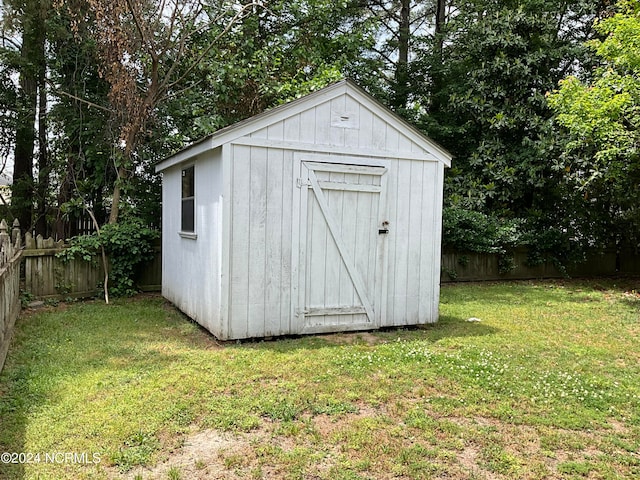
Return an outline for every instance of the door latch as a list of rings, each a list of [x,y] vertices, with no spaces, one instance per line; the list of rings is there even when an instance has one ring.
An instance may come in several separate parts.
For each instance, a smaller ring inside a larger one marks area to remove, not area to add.
[[[302,178],[297,178],[296,181],[296,185],[298,188],[302,188],[304,186],[309,187],[307,186],[311,186],[311,182]]]
[[[378,231],[378,234],[382,235],[383,234],[388,234],[389,232],[388,225],[389,227],[389,222],[387,221],[383,221],[381,225],[382,229],[381,227]]]

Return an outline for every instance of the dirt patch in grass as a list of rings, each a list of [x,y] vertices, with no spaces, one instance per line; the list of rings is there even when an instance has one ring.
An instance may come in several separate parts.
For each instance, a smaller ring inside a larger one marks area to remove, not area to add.
[[[323,438],[330,438],[337,432],[345,428],[345,426],[363,418],[371,418],[380,415],[381,411],[369,406],[363,405],[359,405],[357,413],[353,413],[336,416],[336,415],[321,414],[310,417],[310,419],[316,432]]]
[[[299,431],[288,433],[282,422],[263,419],[261,426],[248,432],[234,433],[211,429],[195,431],[184,438],[181,446],[165,452],[154,467],[137,467],[123,476],[128,480],[142,479],[149,480],[173,478],[171,472],[179,473],[179,478],[192,480],[256,478],[277,479],[284,478],[290,473],[288,470],[296,467],[295,462],[296,451],[314,448],[319,448],[317,442],[322,445],[321,452],[317,452],[305,478],[330,478],[328,473],[334,466],[340,454],[339,445],[331,443],[338,433],[353,427],[355,423],[381,415],[381,410],[362,405],[357,412],[340,415],[304,415],[297,424],[300,430],[306,428],[306,433]],[[124,477],[113,468],[108,478],[119,479]],[[282,461],[275,465],[267,459],[276,457]]]
[[[478,461],[480,453],[478,448],[474,445],[469,445],[459,454],[457,458],[459,463],[463,470],[471,474],[479,475]]]
[[[413,436],[417,430],[402,426],[399,417],[386,409],[360,405],[357,412],[337,415],[307,414],[290,423],[263,419],[259,428],[243,433],[222,432],[214,429],[194,431],[186,436],[180,446],[164,453],[159,462],[151,468],[137,468],[123,477],[130,480],[141,478],[145,480],[174,478],[189,479],[228,479],[253,478],[276,479],[289,477],[292,470],[299,469],[308,480],[332,478],[332,472],[343,467],[345,455],[349,457],[349,469],[361,464],[357,470],[366,477],[381,478],[423,478],[419,472],[410,470],[412,464],[406,458],[412,452],[424,451],[432,456],[430,465],[442,468],[448,478],[458,479],[475,478],[495,479],[522,478],[547,478],[562,470],[581,471],[603,455],[597,440],[605,431],[575,431],[528,425],[519,425],[481,416],[467,418],[427,414],[446,429],[446,423],[459,425],[462,430],[441,435],[426,443]],[[384,429],[374,429],[369,432],[370,438],[363,437],[353,438],[359,425],[378,425],[377,421],[397,426],[396,434]],[[405,464],[398,463],[398,453],[405,451]],[[377,452],[380,456],[367,458],[366,449]],[[114,470],[109,478],[123,478]],[[415,468],[422,468],[418,460],[413,459]],[[386,473],[376,472],[384,464]],[[452,436],[457,437],[462,443],[456,445]],[[387,445],[378,451],[376,444]],[[298,459],[304,457],[305,461],[299,464]],[[620,424],[612,428],[623,428]]]
[[[168,454],[167,458],[162,461],[152,468],[137,468],[128,473],[124,478],[132,480],[136,478],[149,479],[163,479],[170,478],[168,473],[172,470],[180,472],[180,478],[197,480],[212,479],[228,479],[243,478],[234,473],[233,462],[228,458],[246,458],[251,451],[250,441],[243,435],[238,435],[211,430],[205,430],[191,434],[185,439],[182,447]],[[121,478],[116,472],[111,478]]]

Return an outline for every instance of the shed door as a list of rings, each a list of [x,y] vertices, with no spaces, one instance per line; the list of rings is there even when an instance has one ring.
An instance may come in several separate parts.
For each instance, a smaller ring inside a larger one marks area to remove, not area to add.
[[[386,166],[368,166],[302,161],[299,184],[301,188],[299,269],[298,306],[296,313],[299,324],[295,330],[306,332],[317,332],[374,328],[379,324],[382,294],[384,245],[388,226],[382,216],[381,206],[384,193]]]

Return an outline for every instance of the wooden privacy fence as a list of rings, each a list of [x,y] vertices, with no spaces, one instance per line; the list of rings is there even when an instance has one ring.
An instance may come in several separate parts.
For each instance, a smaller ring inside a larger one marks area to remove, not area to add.
[[[28,232],[25,236],[25,248],[23,253],[25,281],[24,288],[26,292],[38,298],[57,297],[88,297],[96,295],[100,284],[104,279],[104,271],[100,262],[91,262],[78,258],[68,261],[64,261],[56,256],[66,248],[62,240],[56,242],[51,238],[44,239],[41,234],[34,238]]]
[[[67,248],[62,241],[55,241],[51,238],[45,239],[40,235],[34,238],[29,233],[25,237],[25,249],[23,253],[24,263],[24,290],[35,297],[40,298],[75,298],[90,297],[101,294],[101,286],[104,281],[104,271],[102,263],[99,259],[94,262],[78,258],[64,261],[56,256]],[[156,246],[154,259],[141,267],[137,273],[136,281],[139,288],[144,291],[156,291],[161,289],[161,255],[159,246]]]
[[[21,240],[19,223],[14,222],[11,235],[9,236],[7,222],[3,218],[0,222],[0,372],[3,368],[16,319],[20,311],[20,278]]]
[[[497,254],[454,252],[446,251],[442,253],[441,274],[441,282],[507,280],[520,280],[542,278],[561,278],[566,276],[573,277],[627,275],[640,275],[640,254],[632,250],[625,250],[618,252],[612,249],[601,252],[588,252],[584,262],[567,267],[566,272],[561,271],[552,262],[548,261],[539,265],[530,266],[528,260],[528,250],[523,248],[516,250],[507,256],[502,257]]]

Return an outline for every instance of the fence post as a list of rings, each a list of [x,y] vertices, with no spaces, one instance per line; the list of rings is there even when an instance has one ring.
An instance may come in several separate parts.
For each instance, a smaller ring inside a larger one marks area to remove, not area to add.
[[[16,218],[13,222],[12,234],[11,235],[13,245],[19,248],[21,245],[21,236],[20,223],[18,219]]]
[[[10,244],[9,234],[7,233],[8,227],[6,222],[3,218],[0,222],[0,245],[4,246]]]

